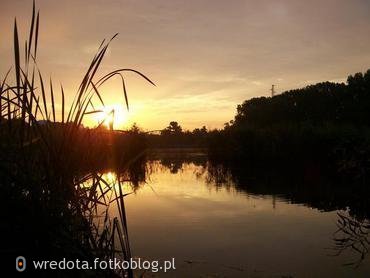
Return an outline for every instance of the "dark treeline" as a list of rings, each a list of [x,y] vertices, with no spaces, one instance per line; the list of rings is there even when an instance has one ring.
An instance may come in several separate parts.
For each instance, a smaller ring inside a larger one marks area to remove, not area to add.
[[[264,97],[255,98],[246,101],[237,107],[237,114],[231,125],[237,128],[250,126],[260,128],[268,126],[281,125],[293,125],[300,124],[322,125],[326,123],[341,124],[349,124],[357,126],[365,125],[370,126],[370,69],[365,74],[357,73],[353,76],[349,76],[347,80],[347,84],[326,82],[308,86],[302,89],[297,89],[285,92],[280,95],[268,98]]]
[[[366,181],[370,166],[370,69],[365,74],[359,73],[349,76],[346,83],[340,83],[324,82],[298,89],[288,91],[273,97],[260,97],[247,100],[238,106],[234,119],[227,123],[222,130],[209,130],[205,127],[195,129],[191,131],[184,131],[178,122],[173,121],[158,134],[146,134],[148,148],[179,148],[184,147],[199,148],[207,148],[211,158],[215,160],[231,161],[244,164],[249,163],[256,165],[279,165],[284,167],[288,164],[299,164],[303,167],[317,164],[324,167],[335,175],[346,177],[354,177],[358,180]]]
[[[203,148],[207,147],[208,137],[208,129],[204,126],[201,128],[196,128],[192,131],[188,130],[184,131],[179,123],[175,121],[171,121],[167,127],[161,130],[159,134],[152,134],[150,133],[146,135],[148,147],[153,148],[180,148],[184,147],[197,148]]]
[[[213,132],[208,136],[209,152],[214,159],[229,160],[240,163],[248,162],[260,165],[278,165],[282,168],[288,164],[295,164],[308,165],[317,164],[322,166],[336,174],[342,173],[346,176],[351,176],[362,181],[366,180],[370,167],[370,70],[364,74],[360,73],[348,77],[347,84],[326,82],[308,86],[304,88],[288,91],[273,97],[261,97],[248,100],[238,106],[235,118],[224,126],[223,130]]]

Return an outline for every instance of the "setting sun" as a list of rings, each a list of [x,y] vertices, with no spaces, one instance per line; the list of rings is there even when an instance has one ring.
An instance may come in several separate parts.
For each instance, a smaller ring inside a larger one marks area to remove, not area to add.
[[[95,119],[98,125],[102,122],[105,127],[110,128],[111,124],[115,129],[122,129],[127,123],[128,117],[128,113],[123,106],[118,104],[114,104],[112,105],[107,105],[104,109],[103,107],[102,112],[96,114]]]

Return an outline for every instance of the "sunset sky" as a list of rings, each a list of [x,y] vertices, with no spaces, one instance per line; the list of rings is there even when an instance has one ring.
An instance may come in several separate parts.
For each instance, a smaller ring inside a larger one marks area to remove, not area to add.
[[[291,0],[281,1],[275,0],[247,1],[189,0],[185,1],[171,0],[142,1],[138,0],[39,0],[35,2],[40,10],[39,66],[46,77],[51,76],[56,84],[63,83],[67,94],[67,102],[71,102],[84,73],[102,39],[111,37],[115,32],[120,34],[113,42],[101,69],[100,75],[121,67],[138,69],[152,79],[158,85],[154,87],[132,74],[127,74],[127,85],[129,93],[130,113],[123,112],[126,126],[134,122],[147,130],[164,128],[172,119],[177,121],[188,130],[205,124],[209,128],[218,128],[234,117],[236,105],[249,98],[270,94],[271,85],[275,84],[278,92],[322,81],[344,81],[348,74],[367,70],[370,66],[370,0],[321,0],[305,1]],[[0,80],[12,63],[13,22],[16,15],[23,41],[28,33],[32,7],[32,0],[0,0]],[[119,78],[103,88],[103,95],[109,105],[116,106],[124,103]]]

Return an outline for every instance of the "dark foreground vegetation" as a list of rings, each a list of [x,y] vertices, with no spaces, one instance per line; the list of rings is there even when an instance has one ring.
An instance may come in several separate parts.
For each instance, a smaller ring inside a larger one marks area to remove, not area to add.
[[[1,112],[0,117],[0,195],[3,199],[0,203],[1,219],[0,229],[2,237],[1,258],[4,265],[3,272],[14,271],[14,262],[16,257],[21,255],[29,259],[51,260],[76,259],[90,261],[97,257],[105,261],[113,258],[130,259],[130,254],[124,204],[125,193],[121,187],[123,182],[137,183],[145,178],[145,169],[142,163],[144,146],[143,136],[133,132],[124,134],[99,128],[91,129],[83,128],[81,124],[85,115],[102,112],[94,108],[93,103],[97,101],[104,107],[104,103],[99,87],[114,76],[121,77],[126,105],[128,106],[124,75],[128,71],[136,73],[151,83],[149,79],[139,72],[129,69],[119,69],[97,78],[97,72],[111,40],[102,42],[85,75],[69,108],[65,107],[65,98],[63,87],[56,93],[51,80],[46,84],[36,62],[39,27],[39,17],[34,4],[29,35],[25,44],[20,43],[16,21],[14,28],[14,67],[0,79]],[[133,276],[131,271],[70,270],[63,272],[38,272],[36,276],[79,277],[110,277],[118,275]],[[107,181],[102,173],[108,169],[116,173],[115,181]],[[113,203],[119,212],[119,217],[110,218],[108,209]],[[63,105],[60,111],[56,111],[56,100]],[[31,266],[26,271],[33,271]]]

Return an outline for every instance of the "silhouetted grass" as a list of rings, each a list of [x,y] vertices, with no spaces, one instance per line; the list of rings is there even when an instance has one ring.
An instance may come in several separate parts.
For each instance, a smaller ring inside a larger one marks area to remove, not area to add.
[[[95,99],[104,107],[103,95],[99,87],[117,75],[121,78],[125,105],[129,108],[124,76],[124,72],[134,72],[150,83],[154,84],[149,78],[134,69],[124,68],[115,70],[101,77],[96,77],[109,45],[117,34],[107,41],[103,41],[92,60],[81,82],[70,107],[66,108],[65,93],[62,85],[58,94],[50,78],[48,87],[36,62],[40,19],[34,3],[29,35],[24,47],[24,64],[21,60],[22,55],[16,19],[14,25],[14,67],[6,73],[0,83],[0,151],[1,155],[0,170],[1,209],[3,218],[1,228],[7,239],[3,250],[7,253],[17,255],[22,254],[46,259],[66,257],[91,260],[95,256],[102,260],[120,256],[127,259],[130,255],[124,205],[124,193],[121,188],[120,174],[110,185],[99,171],[105,167],[111,167],[122,173],[128,172],[125,181],[137,182],[145,177],[145,173],[139,174],[132,170],[132,164],[138,162],[145,146],[137,134],[119,134],[115,132],[109,132],[101,128],[89,129],[82,128],[83,119],[87,115],[102,112],[94,107],[93,103]],[[116,203],[120,213],[120,218],[110,219],[108,210],[112,202]],[[103,223],[97,225],[97,213],[103,211],[105,215]],[[87,271],[81,273],[75,272],[74,276],[96,275]],[[61,115],[56,112],[56,102],[61,102]],[[126,273],[104,273],[108,275],[132,275],[130,271]],[[107,198],[108,191],[115,194],[115,199]],[[118,183],[118,189],[112,183]]]

